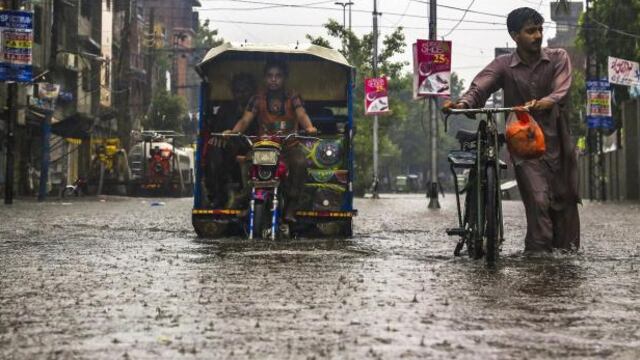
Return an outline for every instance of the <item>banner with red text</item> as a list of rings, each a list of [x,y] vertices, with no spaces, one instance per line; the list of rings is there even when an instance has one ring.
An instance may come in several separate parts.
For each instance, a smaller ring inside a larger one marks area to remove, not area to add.
[[[388,82],[387,78],[383,76],[384,77],[370,78],[366,78],[364,91],[365,95],[365,115],[376,115],[388,113],[390,111],[389,107],[388,90]]]
[[[636,86],[640,85],[640,69],[639,64],[640,63],[613,57],[608,57],[608,77],[610,83],[629,86]]]
[[[416,97],[431,96],[450,96],[451,55],[452,43],[448,41],[422,40],[417,40],[413,47],[414,55],[414,93]]]

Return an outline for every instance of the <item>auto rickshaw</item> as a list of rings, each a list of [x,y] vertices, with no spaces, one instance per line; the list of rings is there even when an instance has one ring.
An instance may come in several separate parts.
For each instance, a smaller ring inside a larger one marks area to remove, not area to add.
[[[338,51],[315,45],[294,45],[290,46],[241,44],[226,43],[210,50],[196,69],[202,79],[200,92],[199,131],[196,154],[196,174],[192,223],[198,236],[211,238],[254,233],[254,215],[248,205],[256,199],[252,198],[218,207],[211,201],[210,187],[206,186],[208,164],[203,157],[209,151],[225,151],[219,148],[215,150],[209,148],[211,136],[217,135],[211,130],[211,122],[216,121],[215,113],[220,107],[233,101],[231,84],[234,74],[251,74],[259,84],[263,78],[263,68],[268,60],[286,61],[289,71],[287,89],[292,89],[302,97],[306,111],[319,133],[312,138],[300,140],[307,160],[307,171],[304,190],[296,216],[297,220],[288,233],[298,235],[352,236],[352,219],[357,213],[353,206],[354,145],[353,100],[354,70]],[[241,199],[245,186],[251,187],[251,180],[225,189]],[[246,161],[240,155],[237,161]]]

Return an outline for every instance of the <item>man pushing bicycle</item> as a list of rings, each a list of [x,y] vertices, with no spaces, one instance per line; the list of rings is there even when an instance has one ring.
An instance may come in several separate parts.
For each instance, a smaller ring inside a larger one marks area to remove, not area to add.
[[[525,104],[543,130],[546,146],[545,154],[536,159],[518,161],[515,165],[516,178],[525,208],[527,221],[527,232],[525,240],[525,252],[551,251],[557,249],[578,250],[580,243],[580,224],[577,206],[579,202],[577,161],[574,145],[571,140],[566,103],[571,85],[571,64],[566,50],[541,48],[544,18],[536,11],[525,6],[512,11],[507,17],[507,27],[510,35],[518,46],[514,53],[496,58],[475,77],[469,89],[457,103],[445,102],[444,110],[482,107],[493,92],[503,88],[505,106],[512,107]]]

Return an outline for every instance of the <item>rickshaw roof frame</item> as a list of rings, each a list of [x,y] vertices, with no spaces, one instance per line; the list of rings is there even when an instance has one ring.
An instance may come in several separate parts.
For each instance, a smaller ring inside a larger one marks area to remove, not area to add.
[[[275,56],[280,55],[308,57],[320,59],[337,64],[349,69],[353,69],[344,56],[336,50],[308,43],[288,45],[268,44],[236,43],[228,42],[209,50],[204,58],[195,68],[199,75],[204,78],[204,68],[208,65],[221,57],[225,54],[234,53],[244,53],[271,54]]]

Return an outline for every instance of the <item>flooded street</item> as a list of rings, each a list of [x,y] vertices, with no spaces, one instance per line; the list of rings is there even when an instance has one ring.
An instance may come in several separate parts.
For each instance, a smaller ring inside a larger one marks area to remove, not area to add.
[[[443,230],[456,224],[454,198],[447,194],[441,211],[429,211],[424,195],[383,195],[383,200],[357,200],[360,215],[355,220],[355,237],[347,240],[311,239],[275,243],[234,238],[214,241],[197,239],[190,224],[191,199],[163,199],[163,206],[151,206],[155,200],[111,197],[103,201],[90,197],[65,204],[58,202],[40,203],[20,201],[10,207],[0,206],[0,359],[201,359],[222,358],[277,359],[514,358],[589,358],[640,359],[640,205],[586,203],[581,209],[583,247],[579,254],[523,257],[524,210],[519,202],[505,202],[506,241],[498,269],[491,270],[465,256],[453,258],[454,241]]]

